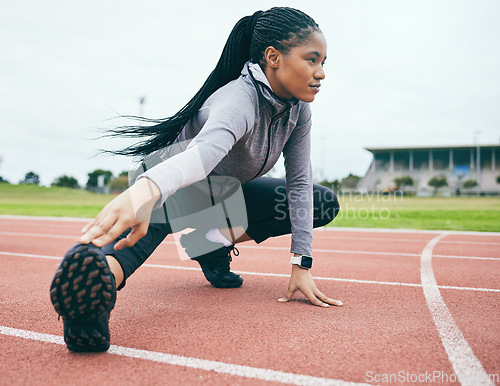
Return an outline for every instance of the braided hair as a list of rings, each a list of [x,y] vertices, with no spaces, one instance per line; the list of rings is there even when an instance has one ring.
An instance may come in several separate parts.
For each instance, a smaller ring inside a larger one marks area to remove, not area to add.
[[[309,16],[298,10],[286,7],[274,7],[267,11],[257,11],[251,16],[246,16],[239,20],[233,28],[228,38],[218,63],[200,89],[190,101],[174,115],[163,120],[157,120],[140,117],[132,117],[144,122],[153,123],[153,125],[143,126],[123,126],[110,130],[109,136],[136,137],[146,138],[145,140],[124,149],[110,152],[114,154],[134,156],[145,156],[155,151],[163,148],[173,143],[187,122],[197,113],[209,96],[221,87],[238,78],[245,63],[251,61],[265,67],[264,53],[268,46],[272,46],[286,55],[292,47],[299,46],[305,44],[313,32],[320,31],[318,24]]]

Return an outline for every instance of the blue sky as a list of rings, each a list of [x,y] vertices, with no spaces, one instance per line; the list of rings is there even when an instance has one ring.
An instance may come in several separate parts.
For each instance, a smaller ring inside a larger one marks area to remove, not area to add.
[[[97,168],[110,169],[116,174],[130,167],[131,159],[98,154],[99,147],[118,148],[128,142],[98,139],[101,130],[124,122],[112,118],[119,114],[140,114],[139,98],[145,97],[142,113],[151,118],[166,117],[174,113],[192,97],[215,66],[228,34],[238,19],[255,11],[277,5],[291,6],[305,11],[320,24],[328,43],[328,57],[322,90],[313,104],[313,168],[317,177],[341,178],[352,172],[363,176],[372,158],[363,147],[460,145],[473,144],[475,140],[482,144],[498,144],[500,139],[500,3],[496,1],[387,1],[269,1],[255,0],[251,2],[186,0],[182,2],[134,1],[49,1],[21,0],[2,4],[0,8],[0,45],[2,49],[0,64],[0,176],[16,183],[30,170],[37,172],[46,186],[62,174],[74,176],[84,185],[88,173]]]

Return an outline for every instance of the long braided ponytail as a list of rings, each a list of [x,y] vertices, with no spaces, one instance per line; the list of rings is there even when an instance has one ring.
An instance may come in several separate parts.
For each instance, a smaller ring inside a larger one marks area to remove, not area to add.
[[[291,48],[305,43],[313,31],[319,31],[319,27],[313,19],[301,11],[286,7],[275,7],[265,12],[257,11],[251,16],[246,16],[239,20],[233,28],[228,38],[218,63],[201,88],[189,102],[179,111],[174,115],[162,121],[138,117],[139,120],[154,124],[147,126],[123,126],[109,131],[109,136],[133,137],[147,138],[145,140],[124,149],[110,152],[115,154],[144,156],[169,145],[173,143],[186,123],[196,114],[211,94],[231,81],[238,78],[245,63],[250,60],[255,63],[263,63],[264,50],[271,45],[284,54],[288,53]]]

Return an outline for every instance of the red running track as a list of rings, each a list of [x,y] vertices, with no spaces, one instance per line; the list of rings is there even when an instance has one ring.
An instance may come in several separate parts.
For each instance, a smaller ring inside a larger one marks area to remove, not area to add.
[[[292,302],[282,304],[276,300],[286,293],[289,271],[289,237],[280,237],[260,244],[246,243],[239,246],[240,255],[233,260],[232,268],[244,276],[244,286],[238,289],[215,289],[208,284],[194,262],[180,260],[173,237],[169,236],[148,261],[129,280],[126,287],[119,292],[116,306],[111,315],[112,348],[105,354],[71,354],[62,343],[62,325],[49,300],[49,286],[62,254],[75,243],[83,224],[81,220],[13,217],[3,216],[0,220],[0,379],[3,384],[173,384],[244,385],[285,383],[318,385],[423,383],[486,385],[500,384],[500,233],[384,231],[333,228],[315,232],[313,273],[317,285],[326,295],[344,301],[344,307],[321,308],[313,306],[299,293]]]

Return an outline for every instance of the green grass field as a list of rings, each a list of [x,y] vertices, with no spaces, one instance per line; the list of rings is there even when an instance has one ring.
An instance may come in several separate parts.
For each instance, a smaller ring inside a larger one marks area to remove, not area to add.
[[[330,225],[342,227],[394,228],[441,230],[500,231],[500,198],[492,197],[457,197],[445,198],[437,197],[427,198],[375,195],[371,196],[346,196],[340,197],[341,211],[338,216]],[[0,214],[17,215],[81,217],[95,217],[99,212],[114,196],[97,194],[86,191],[55,187],[49,188],[30,185],[12,185],[0,183]]]
[[[330,225],[346,227],[389,228],[412,229],[477,231],[500,231],[500,198],[494,197],[412,197],[373,195],[375,196],[355,196],[339,197],[341,211],[337,217]]]
[[[17,215],[46,216],[69,217],[95,217],[99,212],[114,196],[110,195],[97,194],[82,190],[78,190],[67,188],[53,187],[49,188],[33,185],[13,185],[0,183],[0,214]]]

